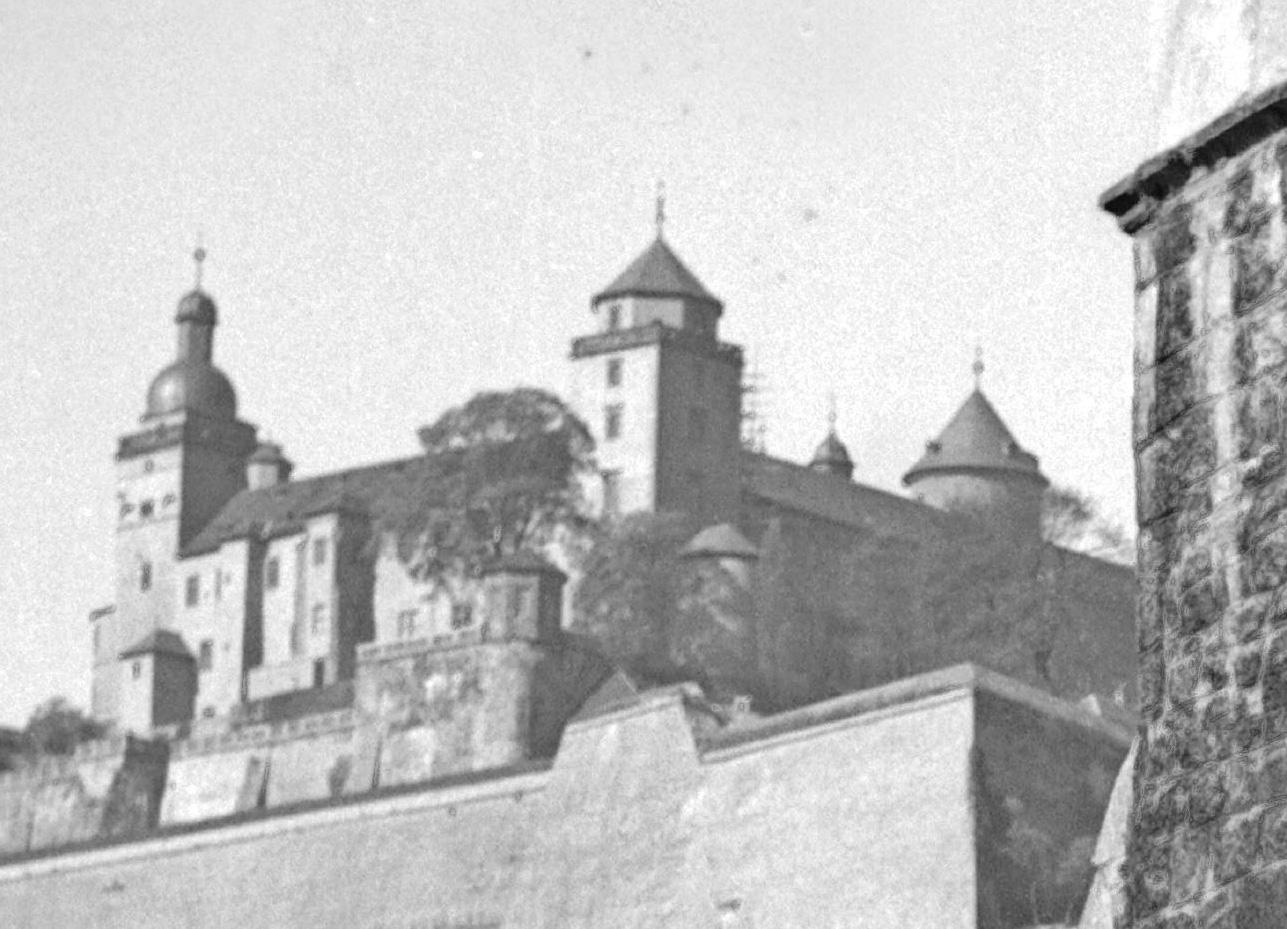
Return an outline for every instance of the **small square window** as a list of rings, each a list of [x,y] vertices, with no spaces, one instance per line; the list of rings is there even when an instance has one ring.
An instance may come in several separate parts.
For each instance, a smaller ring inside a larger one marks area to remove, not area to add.
[[[200,642],[198,656],[198,668],[202,671],[208,671],[212,669],[213,663],[213,641],[209,639],[205,639]]]
[[[142,562],[139,567],[139,585],[141,591],[149,591],[152,585],[152,566],[150,562]]]
[[[320,688],[325,685],[326,671],[326,664],[325,659],[316,659],[313,664],[313,684],[314,688]]]
[[[142,665],[141,661],[134,661],[131,665],[131,671],[132,679],[137,680],[141,678],[142,674]]]
[[[615,303],[608,306],[607,327],[609,331],[614,331],[620,328],[621,324],[621,306]]]
[[[202,709],[201,714],[202,718],[214,718],[216,714],[215,708],[211,706],[207,706]]]
[[[269,589],[276,589],[280,581],[280,566],[278,557],[273,557],[268,559],[265,565],[265,586]]]
[[[195,574],[191,574],[186,578],[185,589],[185,602],[186,606],[191,607],[198,605],[200,597],[200,592],[199,575]]]
[[[313,606],[311,616],[311,634],[316,635],[323,633],[326,626],[326,606],[323,604],[317,604]]]
[[[325,564],[327,558],[328,540],[324,538],[318,538],[313,540],[312,545],[312,562],[316,567]]]
[[[139,508],[140,516],[145,519],[149,518],[153,515],[155,506],[153,500],[146,500],[141,503]]]
[[[608,359],[606,372],[607,378],[607,386],[614,387],[620,386],[622,379],[623,360],[619,358]]]
[[[606,439],[615,439],[620,436],[622,425],[622,405],[610,405],[605,410],[605,427],[604,431]]]
[[[454,631],[469,627],[472,623],[473,618],[472,613],[472,606],[467,603],[459,603],[452,606],[451,627]]]

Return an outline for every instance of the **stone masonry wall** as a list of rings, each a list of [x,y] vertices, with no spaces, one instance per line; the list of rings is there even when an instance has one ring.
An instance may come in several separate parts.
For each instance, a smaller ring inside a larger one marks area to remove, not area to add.
[[[1287,919],[1287,542],[1287,133],[1283,128],[1287,88],[1278,88],[1144,167],[1104,195],[1103,204],[1134,237],[1136,276],[1135,412],[1140,584],[1137,624],[1143,721],[1126,863],[1128,912],[1122,924],[1141,929],[1208,927],[1279,929]]]

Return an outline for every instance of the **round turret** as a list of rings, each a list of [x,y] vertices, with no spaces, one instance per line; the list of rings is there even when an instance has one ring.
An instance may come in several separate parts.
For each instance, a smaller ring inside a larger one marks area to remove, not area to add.
[[[927,443],[925,453],[901,479],[918,500],[941,509],[974,514],[1000,525],[1007,525],[1021,535],[1035,539],[1039,536],[1042,495],[1049,482],[1040,470],[1037,457],[1020,447],[980,389],[975,389],[938,437]]]

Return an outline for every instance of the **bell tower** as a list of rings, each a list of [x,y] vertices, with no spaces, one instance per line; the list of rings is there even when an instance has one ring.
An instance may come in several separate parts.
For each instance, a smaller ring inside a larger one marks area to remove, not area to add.
[[[99,717],[116,717],[120,701],[119,656],[154,631],[172,626],[179,595],[176,565],[182,548],[246,483],[246,458],[256,449],[255,427],[237,419],[235,388],[213,362],[213,336],[217,320],[217,305],[201,288],[201,268],[206,252],[196,249],[197,285],[179,301],[175,318],[177,333],[176,358],[151,381],[139,429],[120,437],[116,455],[116,500],[117,504],[115,610],[98,615],[94,622],[93,712]]]
[[[739,493],[742,353],[740,347],[718,341],[718,323],[724,307],[683,263],[664,238],[664,199],[658,194],[656,238],[615,280],[591,299],[591,311],[597,322],[597,332],[573,341],[571,400],[595,437],[600,474],[597,498],[601,512],[609,517],[637,511],[679,511],[691,513],[705,523],[736,519]]]

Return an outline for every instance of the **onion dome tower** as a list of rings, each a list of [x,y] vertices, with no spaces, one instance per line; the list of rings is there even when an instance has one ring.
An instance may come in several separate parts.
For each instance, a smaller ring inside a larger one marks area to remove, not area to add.
[[[834,475],[850,481],[854,470],[854,464],[847,448],[839,438],[835,429],[836,417],[834,397],[831,402],[828,418],[828,433],[815,451],[809,465],[810,469],[823,473]]]
[[[247,483],[247,460],[256,447],[255,427],[237,419],[237,397],[230,380],[213,365],[213,336],[218,313],[215,303],[200,285],[205,249],[195,249],[196,284],[179,302],[174,318],[177,330],[177,355],[150,383],[140,427],[120,437],[116,455],[116,610],[99,624],[101,646],[95,653],[93,704],[95,716],[114,718],[120,713],[123,696],[119,653],[156,631],[175,627],[183,548]]]
[[[1021,538],[1039,539],[1042,495],[1049,482],[1040,469],[1037,456],[1021,448],[981,389],[982,360],[974,362],[975,388],[935,440],[928,441],[925,453],[901,479],[917,499],[941,509],[977,515],[1013,530]]]

